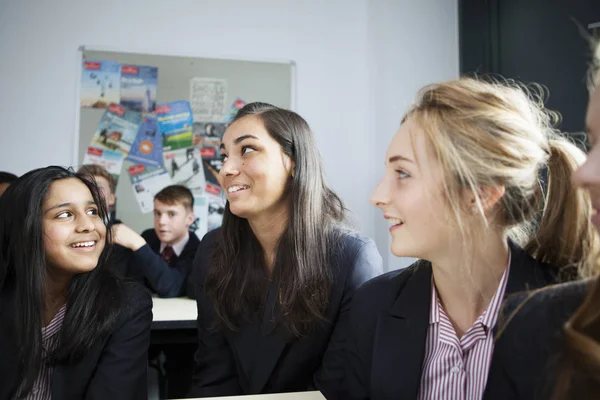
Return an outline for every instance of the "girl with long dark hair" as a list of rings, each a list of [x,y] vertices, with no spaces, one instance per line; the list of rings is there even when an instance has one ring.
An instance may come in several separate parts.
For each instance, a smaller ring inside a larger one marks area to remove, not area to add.
[[[356,287],[382,272],[382,261],[374,242],[344,228],[345,210],[341,200],[325,183],[317,147],[308,124],[296,113],[263,103],[250,103],[240,110],[222,138],[223,166],[219,174],[219,182],[228,195],[222,227],[206,235],[198,250],[194,268],[198,309],[199,348],[196,354],[193,395],[211,396],[319,389],[329,397],[336,397],[343,375],[343,351],[349,304]]]
[[[147,354],[152,316],[150,295],[136,284],[124,283],[111,272],[106,264],[111,234],[106,227],[108,215],[100,193],[91,176],[80,175],[61,167],[52,166],[31,171],[14,182],[0,199],[0,391],[0,399],[80,399],[84,398],[127,399],[147,399],[146,376]]]

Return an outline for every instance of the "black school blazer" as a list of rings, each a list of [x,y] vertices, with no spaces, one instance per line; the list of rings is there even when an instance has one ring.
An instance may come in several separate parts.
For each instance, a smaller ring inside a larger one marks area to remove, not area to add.
[[[557,374],[561,365],[561,360],[564,342],[563,327],[583,302],[593,281],[579,281],[550,287],[532,294],[519,294],[508,299],[502,313],[503,319],[499,323],[499,327],[505,325],[496,342],[485,393],[484,400],[527,400],[548,399],[552,397]],[[585,396],[571,393],[572,399],[581,399]]]
[[[407,269],[390,272],[367,283],[356,293],[350,315],[349,336],[346,358],[346,399],[417,399],[420,383],[425,352],[427,332],[429,325],[431,294],[432,268],[430,262],[420,261]],[[517,245],[510,240],[511,260],[510,271],[505,294],[541,287],[555,282],[554,274],[557,270],[546,264],[538,262],[527,254]]]
[[[60,400],[102,399],[115,400],[147,399],[147,356],[150,339],[150,327],[152,320],[152,300],[147,290],[137,283],[130,282],[123,284],[124,300],[122,316],[110,336],[94,345],[81,360],[73,364],[54,366],[51,383],[52,399]],[[7,324],[0,322],[0,400],[8,400],[8,389],[16,379],[18,356],[14,329]],[[0,294],[0,321],[13,319],[13,309],[10,304],[14,293],[14,285],[5,285]]]
[[[144,282],[161,297],[166,298],[185,296],[186,294],[190,297],[194,298],[193,293],[188,293],[188,279],[191,272],[194,258],[200,242],[195,233],[189,230],[189,239],[179,256],[175,256],[176,260],[171,267],[160,257],[160,249],[161,243],[154,229],[148,229],[141,235],[148,244],[133,252],[129,261],[128,276],[135,280]]]
[[[210,268],[211,250],[220,236],[218,229],[206,235],[199,247],[194,267],[198,313],[198,326],[199,346],[196,354],[191,396],[198,397],[300,391],[319,389],[329,398],[335,398],[343,380],[343,354],[347,331],[350,303],[355,291],[362,283],[382,273],[382,259],[373,241],[351,233],[343,235],[341,250],[332,255],[330,263],[333,279],[333,284],[326,316],[327,322],[308,335],[300,339],[295,338],[282,326],[274,322],[273,314],[277,312],[276,288],[271,288],[267,297],[265,310],[260,321],[243,324],[237,331],[219,332],[210,329],[214,320],[213,306],[205,293],[204,286],[207,268]]]

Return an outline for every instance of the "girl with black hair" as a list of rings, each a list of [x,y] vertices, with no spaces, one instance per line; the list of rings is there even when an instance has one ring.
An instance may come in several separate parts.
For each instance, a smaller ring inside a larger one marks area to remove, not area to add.
[[[100,193],[92,177],[78,174],[61,167],[52,166],[31,171],[17,180],[0,199],[0,322],[0,399],[80,399],[84,398],[121,399],[146,399],[147,355],[152,317],[150,295],[136,284],[123,282],[113,274],[106,264],[111,236],[106,227],[107,213]]]
[[[382,272],[382,260],[373,241],[344,228],[345,209],[340,199],[325,183],[319,153],[311,131],[305,120],[296,113],[263,103],[250,103],[240,110],[222,138],[221,151],[223,166],[219,173],[219,182],[228,195],[222,227],[206,235],[198,248],[194,268],[198,312],[199,349],[196,354],[193,395],[201,397],[225,395],[320,390],[329,398],[338,398],[343,376],[343,356],[350,302],[355,291],[362,283]]]

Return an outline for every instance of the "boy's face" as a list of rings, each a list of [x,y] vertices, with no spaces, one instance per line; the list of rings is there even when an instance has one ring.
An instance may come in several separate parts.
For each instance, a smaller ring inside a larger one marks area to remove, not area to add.
[[[102,194],[106,202],[106,207],[109,212],[113,209],[116,199],[115,193],[112,193],[109,181],[105,178],[101,176],[94,176],[98,187]]]
[[[169,204],[164,203],[158,200],[154,200],[154,225],[155,231],[161,242],[171,245],[179,241],[184,238],[194,220],[194,214],[179,203]]]

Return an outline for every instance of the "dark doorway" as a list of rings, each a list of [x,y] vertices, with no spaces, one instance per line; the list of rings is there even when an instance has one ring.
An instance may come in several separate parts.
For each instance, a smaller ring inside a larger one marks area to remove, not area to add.
[[[497,74],[527,83],[536,82],[546,86],[551,92],[546,104],[548,108],[559,112],[562,116],[561,130],[574,133],[583,131],[588,97],[586,85],[586,72],[591,53],[589,44],[580,31],[578,24],[588,33],[593,33],[589,26],[600,21],[600,0],[459,0],[460,74]]]

